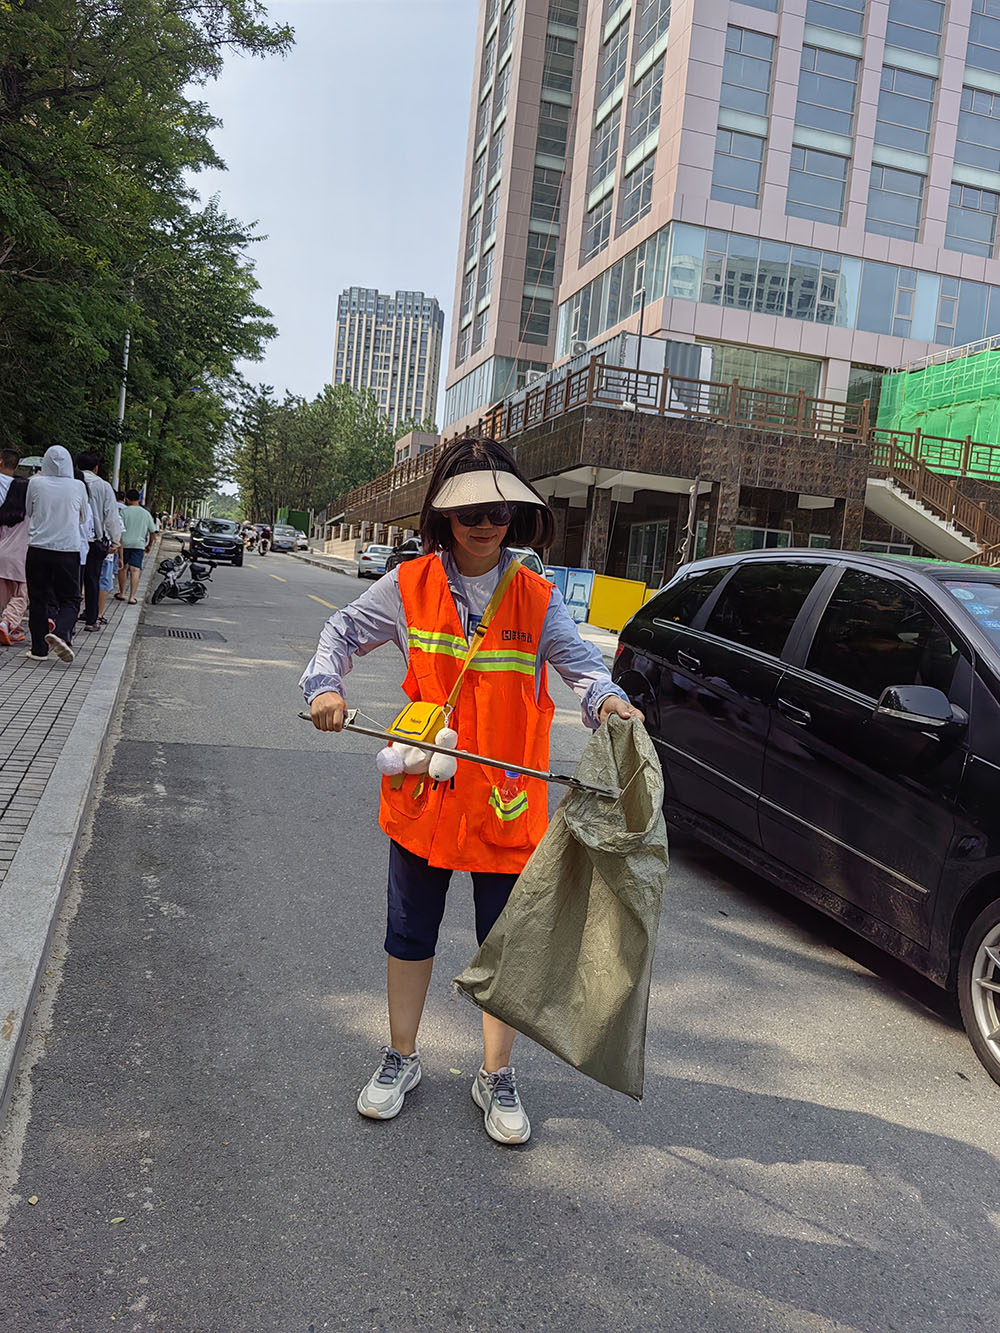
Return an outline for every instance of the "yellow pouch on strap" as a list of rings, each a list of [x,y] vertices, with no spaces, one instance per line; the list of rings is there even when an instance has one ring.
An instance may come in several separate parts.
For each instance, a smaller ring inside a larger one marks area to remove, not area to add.
[[[389,733],[404,742],[414,744],[421,740],[433,741],[438,732],[447,725],[447,714],[443,705],[423,701],[415,701],[407,704],[388,729]]]

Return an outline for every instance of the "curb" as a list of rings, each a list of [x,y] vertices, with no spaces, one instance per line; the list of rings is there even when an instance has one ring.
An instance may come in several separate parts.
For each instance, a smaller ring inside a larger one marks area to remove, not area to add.
[[[319,557],[306,555],[298,552],[288,552],[293,558],[303,563],[337,573],[356,575],[357,571],[356,565],[345,562],[339,562],[335,565],[331,557]]]
[[[145,595],[159,559],[159,541],[145,564],[139,587],[138,606],[119,623],[0,889],[0,1129],[1,1133],[53,928],[61,905],[98,772],[104,755],[110,722],[119,704],[125,671],[144,608]]]

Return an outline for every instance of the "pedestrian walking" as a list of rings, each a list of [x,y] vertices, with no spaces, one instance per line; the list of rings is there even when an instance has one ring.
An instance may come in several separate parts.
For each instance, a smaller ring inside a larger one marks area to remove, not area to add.
[[[22,623],[28,604],[25,564],[28,541],[28,523],[26,511],[27,480],[8,476],[6,493],[0,506],[0,630],[0,645],[22,644],[25,639]]]
[[[123,526],[114,491],[110,484],[99,476],[100,458],[93,451],[83,451],[77,455],[76,464],[81,469],[89,497],[95,537],[89,542],[84,571],[84,629],[95,633],[103,622],[107,597],[113,586],[114,556],[121,539]],[[111,564],[110,572],[107,567],[110,558]]]
[[[124,600],[125,576],[129,581],[129,604],[136,604],[136,596],[145,552],[149,550],[152,538],[158,527],[152,516],[140,503],[140,491],[133,489],[125,492],[125,505],[121,513],[123,526],[122,539],[122,566],[119,572],[119,591],[116,595],[117,600]]]
[[[583,642],[561,596],[548,581],[519,565],[507,546],[547,546],[554,532],[554,516],[503,446],[487,439],[463,439],[446,451],[431,476],[420,521],[424,556],[402,564],[326,622],[317,649],[300,682],[318,730],[340,731],[345,717],[344,681],[354,657],[392,640],[409,662],[403,688],[411,700],[442,706],[458,685],[458,697],[446,726],[457,734],[457,748],[547,771],[549,735],[554,709],[546,687],[546,667],[551,665],[580,698],[584,723],[594,729],[611,714],[642,717],[614,683],[596,646]],[[379,821],[390,839],[386,938],[389,1044],[356,1105],[362,1116],[393,1119],[422,1076],[417,1037],[452,871],[472,874],[477,938],[481,944],[501,913],[517,878],[547,827],[547,788],[543,781],[464,762],[452,781],[437,781],[416,770],[383,778]],[[471,1090],[490,1138],[505,1144],[525,1143],[531,1131],[510,1063],[515,1030],[484,1012],[482,1064]]]
[[[89,519],[89,503],[85,485],[74,478],[71,455],[63,446],[55,445],[46,450],[39,473],[31,477],[27,486],[28,543],[25,562],[25,570],[29,601],[30,658],[43,661],[52,649],[65,662],[73,662],[72,636],[80,605],[80,554],[81,532]]]
[[[0,449],[0,503],[5,498],[12,479],[14,478],[19,464],[19,452],[7,447]]]

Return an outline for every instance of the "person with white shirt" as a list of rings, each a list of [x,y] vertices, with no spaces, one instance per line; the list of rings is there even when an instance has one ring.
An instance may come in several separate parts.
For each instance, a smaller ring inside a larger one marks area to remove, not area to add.
[[[79,609],[81,532],[91,517],[86,486],[75,479],[72,458],[64,447],[55,444],[45,451],[40,472],[29,480],[26,501],[28,524],[28,545],[25,564],[29,601],[30,659],[45,660],[51,650],[64,661],[73,662],[72,636]]]

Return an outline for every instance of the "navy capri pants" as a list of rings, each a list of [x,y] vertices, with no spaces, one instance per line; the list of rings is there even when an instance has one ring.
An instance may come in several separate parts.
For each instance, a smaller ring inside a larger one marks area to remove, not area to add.
[[[385,951],[392,956],[403,961],[422,961],[434,956],[440,924],[445,910],[446,895],[453,871],[429,866],[428,862],[391,840],[388,873],[388,903]],[[477,942],[482,944],[506,904],[518,875],[472,872]]]

